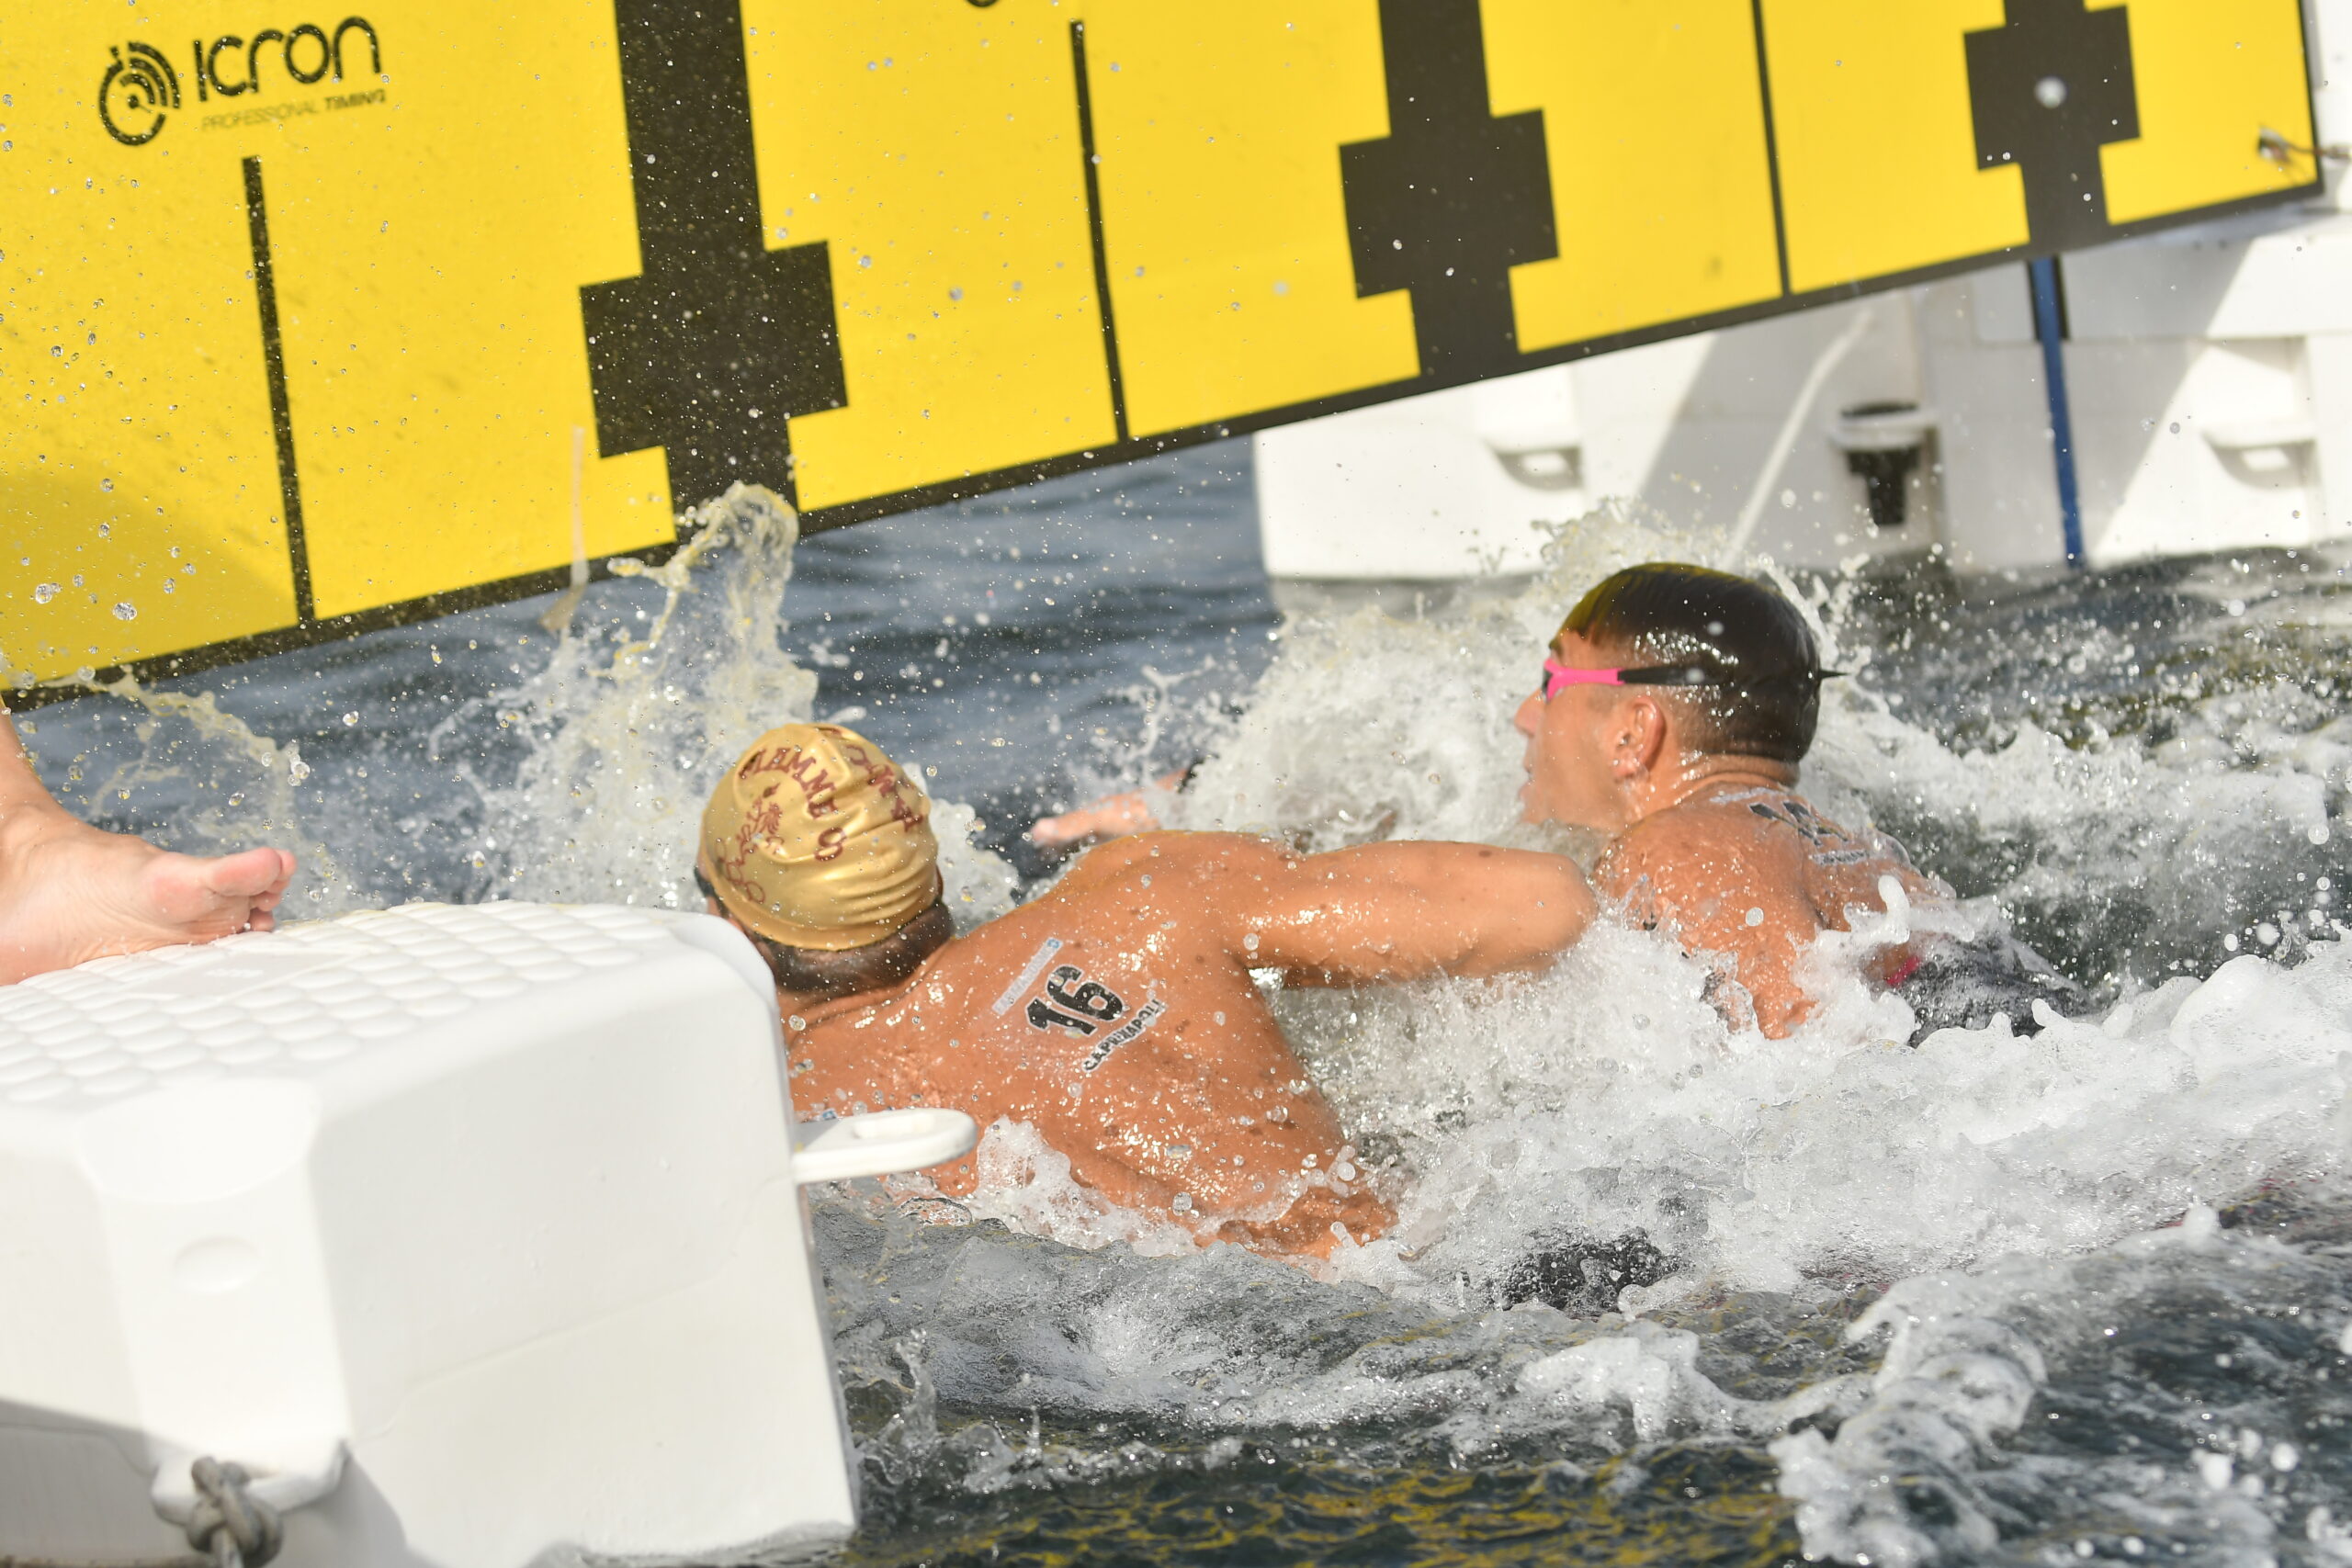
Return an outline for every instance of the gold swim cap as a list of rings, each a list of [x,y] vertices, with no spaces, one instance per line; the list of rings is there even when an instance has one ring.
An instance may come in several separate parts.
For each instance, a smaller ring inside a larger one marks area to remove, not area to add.
[[[703,815],[696,860],[727,909],[745,929],[784,945],[839,952],[885,940],[928,909],[940,895],[936,840],[929,825],[930,801],[871,741],[840,726],[795,723],[766,732],[741,757],[717,788]]]

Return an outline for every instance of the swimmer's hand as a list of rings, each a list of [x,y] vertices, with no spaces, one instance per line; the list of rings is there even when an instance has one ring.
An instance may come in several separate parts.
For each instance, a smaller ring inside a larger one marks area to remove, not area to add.
[[[1069,812],[1038,819],[1027,834],[1030,841],[1044,849],[1066,849],[1089,841],[1106,840],[1158,829],[1162,827],[1139,790],[1106,795]],[[1179,770],[1158,780],[1159,788],[1171,791],[1182,785],[1186,773]]]

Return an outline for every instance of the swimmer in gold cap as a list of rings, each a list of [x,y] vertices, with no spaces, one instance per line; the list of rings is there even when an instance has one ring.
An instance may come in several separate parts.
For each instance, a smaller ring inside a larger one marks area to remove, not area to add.
[[[835,725],[788,725],[761,737],[723,778],[704,813],[696,874],[711,909],[747,934],[775,976],[796,1104],[803,1115],[924,1104],[966,1111],[985,1129],[1001,1120],[1026,1122],[1071,1162],[1073,1176],[1120,1205],[1179,1216],[1200,1235],[1273,1253],[1328,1254],[1344,1235],[1361,1244],[1387,1227],[1389,1212],[1343,1154],[1344,1133],[1283,1039],[1250,971],[1274,969],[1290,986],[1353,987],[1444,975],[1483,976],[1539,969],[1580,937],[1595,910],[1585,879],[1566,858],[1474,845],[1389,842],[1302,858],[1264,839],[1231,834],[1150,833],[1092,851],[1046,896],[958,939],[943,899],[927,797],[871,741]],[[973,1189],[969,1161],[933,1173],[951,1195]]]

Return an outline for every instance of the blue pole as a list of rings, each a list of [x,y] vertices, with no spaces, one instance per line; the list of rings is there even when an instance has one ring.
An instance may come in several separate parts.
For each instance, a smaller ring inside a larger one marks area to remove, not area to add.
[[[2037,338],[2041,345],[2066,563],[2076,568],[2083,564],[2085,553],[2076,468],[2064,357],[2064,330],[2055,259],[2045,257],[2028,263]]]

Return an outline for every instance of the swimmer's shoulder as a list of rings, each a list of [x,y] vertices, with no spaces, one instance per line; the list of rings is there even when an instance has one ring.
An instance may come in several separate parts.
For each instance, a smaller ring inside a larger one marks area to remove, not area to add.
[[[1792,787],[1745,785],[1701,795],[1661,815],[1684,814],[1688,822],[1702,823],[1721,837],[1747,836],[1799,856],[1857,859],[1889,849],[1901,859],[1902,848],[1874,830],[1855,831],[1828,816]]]
[[[1201,875],[1250,874],[1281,869],[1297,858],[1273,840],[1249,834],[1159,830],[1108,842],[1087,852],[1053,889],[1057,895],[1079,895],[1117,884],[1140,883],[1143,877],[1165,875],[1183,880]]]
[[[1809,864],[1823,868],[1871,867],[1910,874],[1913,863],[1904,844],[1866,822],[1853,828],[1826,815],[1793,789],[1747,789],[1728,792],[1709,800],[1709,806],[1736,814],[1744,811],[1759,830],[1796,846]]]
[[[1277,842],[1254,836],[1227,833],[1158,831],[1106,844],[1089,852],[1050,891],[996,923],[1017,920],[1072,943],[1098,943],[1125,953],[1219,952],[1242,940],[1244,917],[1298,860]]]
[[[1749,856],[1763,849],[1779,847],[1778,819],[1758,816],[1746,791],[1728,796],[1699,796],[1656,812],[1615,834],[1602,852],[1601,863],[1654,868],[1730,853]]]
[[[1750,900],[1773,888],[1794,893],[1799,874],[1797,846],[1746,810],[1747,802],[1705,797],[1679,804],[1644,818],[1613,836],[1595,863],[1594,880],[1604,895],[1620,901],[1632,900],[1650,919],[1713,905],[1728,893]]]
[[[1717,792],[1678,807],[1717,835],[1717,844],[1744,834],[1753,837],[1754,863],[1776,868],[1775,884],[1792,891],[1801,887],[1826,924],[1843,927],[1842,909],[1857,901],[1877,905],[1876,883],[1882,875],[1895,875],[1914,901],[1950,899],[1952,892],[1941,880],[1917,870],[1904,844],[1867,823],[1853,829],[1824,813],[1793,788],[1749,787]]]

